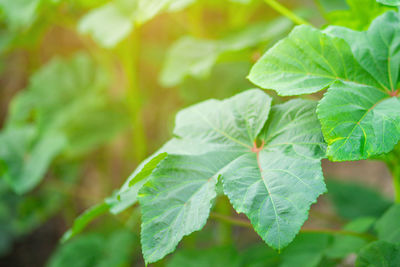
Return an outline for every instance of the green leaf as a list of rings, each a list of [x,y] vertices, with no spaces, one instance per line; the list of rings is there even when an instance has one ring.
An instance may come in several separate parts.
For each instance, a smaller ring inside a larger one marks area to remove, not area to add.
[[[221,267],[227,267],[225,266],[233,267],[237,267],[241,266],[240,258],[237,251],[232,247],[214,247],[209,249],[197,250],[182,250],[175,253],[171,260],[168,262],[167,267],[180,267],[184,266],[189,267],[202,267],[206,266]]]
[[[384,6],[376,2],[376,0],[346,0],[349,8],[341,10],[337,10],[330,12],[326,15],[331,25],[335,25],[347,27],[356,30],[367,30],[373,20],[378,16],[393,9],[387,6]]]
[[[400,219],[400,204],[396,204],[391,207],[377,222],[375,226],[375,228],[378,234],[379,239],[393,243],[400,243],[400,227],[399,223]]]
[[[400,37],[400,30],[398,26],[400,22],[398,15],[394,12],[388,12],[374,20],[367,31],[360,32],[351,30],[345,27],[333,26],[326,29],[326,32],[341,38],[347,42],[351,48],[354,56],[363,68],[368,71],[381,86],[384,89],[393,91],[397,89],[396,87],[399,76],[400,53],[397,52],[398,44]]]
[[[78,30],[82,33],[91,35],[94,40],[100,45],[107,48],[113,48],[130,34],[134,29],[136,24],[140,25],[151,19],[158,14],[167,11],[177,11],[184,8],[194,2],[194,0],[138,0],[134,1],[124,0],[115,0],[94,9],[87,14],[79,21]]]
[[[105,89],[108,83],[107,75],[102,68],[97,67],[95,62],[85,54],[77,54],[69,59],[55,58],[32,75],[29,82],[28,88],[20,92],[12,101],[10,111],[4,129],[1,134],[4,144],[0,157],[5,178],[17,192],[24,193],[34,188],[43,178],[54,158],[61,155],[65,158],[72,158],[83,155],[114,137],[126,125],[121,110],[116,101],[111,100]]]
[[[385,5],[394,6],[398,6],[400,5],[400,1],[398,0],[378,0],[376,1]]]
[[[328,196],[332,201],[337,214],[348,220],[353,220],[362,217],[373,217],[378,218],[389,208],[392,203],[391,201],[375,190],[360,184],[347,182],[343,182],[338,180],[331,179],[327,181],[328,192]]]
[[[168,154],[164,152],[158,155],[153,158],[147,163],[144,166],[140,171],[134,178],[130,180],[129,185],[130,186],[132,186],[138,182],[139,182],[146,178],[150,175],[160,162],[166,158]]]
[[[109,48],[113,47],[126,37],[127,37],[132,30],[133,30],[134,26],[131,20],[131,16],[124,10],[122,10],[119,6],[112,2],[105,5],[95,9],[83,17],[80,21],[78,27],[79,32],[91,35],[95,41],[99,43],[101,46]]]
[[[177,11],[186,7],[191,4],[195,2],[195,0],[138,0],[138,10],[136,14],[135,21],[140,24],[142,24],[148,21],[158,14],[167,11]]]
[[[67,241],[84,230],[85,227],[92,221],[99,216],[109,211],[109,205],[105,202],[103,202],[92,207],[87,210],[74,220],[73,226],[66,232],[64,234],[61,240],[63,242]]]
[[[265,243],[258,243],[248,247],[243,251],[239,254],[242,260],[242,266],[251,267],[273,267],[277,266],[280,262],[281,258],[279,253],[271,248],[265,245]]]
[[[216,62],[220,52],[217,44],[212,41],[197,39],[190,37],[183,37],[172,46],[168,54],[160,79],[163,86],[170,87],[180,83],[186,76],[193,76],[199,78],[209,75],[211,68]]]
[[[390,97],[382,91],[374,87],[354,85],[350,87],[344,83],[338,82],[329,88],[323,99],[321,100],[317,110],[318,116],[321,122],[323,134],[328,144],[327,154],[330,158],[335,161],[366,159],[375,155],[390,152],[397,143],[400,137],[400,101],[395,97]]]
[[[324,253],[330,243],[331,236],[327,234],[309,233],[305,234],[301,234],[283,251],[281,255],[282,259],[282,263],[279,267],[290,267],[294,266],[299,267],[317,267],[324,257]]]
[[[169,153],[168,157],[159,164],[140,191],[139,200],[142,210],[142,249],[146,262],[154,262],[173,251],[182,237],[202,228],[206,222],[212,202],[216,195],[215,190],[217,179],[221,176],[225,192],[238,212],[243,212],[249,217],[257,232],[272,247],[280,249],[287,245],[295,236],[306,219],[309,207],[325,189],[323,181],[320,160],[324,155],[324,144],[315,112],[315,103],[309,101],[297,100],[273,107],[270,113],[270,97],[258,90],[250,90],[223,101],[209,100],[181,111],[177,116],[174,133],[177,137],[170,145],[182,153]],[[266,144],[257,147],[259,143]]]
[[[250,72],[249,77],[250,81],[259,86],[266,89],[274,89],[281,96],[307,94],[316,92],[328,87],[337,80],[354,83],[358,83],[376,86],[377,84],[367,72],[361,68],[359,64],[354,57],[350,48],[346,42],[339,38],[331,36],[309,26],[302,25],[295,28],[288,37],[279,42],[262,56],[260,60],[255,64]]]
[[[12,30],[17,30],[27,28],[31,26],[37,18],[37,11],[40,5],[41,0],[11,0],[13,1],[5,0],[0,0],[0,9],[5,16],[7,23]]]
[[[321,122],[323,134],[328,145],[327,154],[331,160],[336,161],[365,159],[377,155],[391,151],[400,138],[400,103],[397,97],[398,92],[396,88],[398,77],[400,55],[397,50],[400,29],[396,27],[400,22],[397,14],[393,12],[388,12],[375,20],[368,31],[362,33],[339,27],[330,27],[325,34],[309,26],[300,26],[294,29],[291,34],[266,53],[255,65],[251,71],[249,77],[252,82],[264,88],[272,88],[282,95],[293,95],[311,93],[324,89],[329,88],[319,105],[317,113]]]
[[[363,248],[359,254],[356,263],[356,267],[371,267],[369,266],[378,267],[397,267],[400,260],[400,244],[395,245],[384,241],[376,241]]]
[[[261,43],[271,42],[290,29],[292,22],[285,18],[279,18],[269,22],[259,22],[249,26],[242,30],[232,33],[224,38],[217,40],[204,40],[191,37],[183,37],[173,44],[169,51],[160,77],[160,81],[163,86],[170,87],[175,86],[181,83],[188,77],[203,78],[209,76],[212,68],[223,56],[233,52],[256,46]]]
[[[43,137],[43,139],[38,142],[34,142],[35,130],[29,127],[19,129],[12,129],[4,131],[0,135],[0,161],[2,161],[5,166],[5,171],[2,175],[2,178],[5,179],[15,192],[22,194],[27,192],[34,188],[42,179],[54,158],[65,146],[66,142],[64,135],[54,134],[50,134]]]
[[[60,246],[51,257],[47,265],[49,267],[60,267],[75,266],[79,267],[94,266],[100,267],[115,266],[127,266],[131,263],[137,243],[137,238],[133,233],[127,230],[120,229],[105,237],[100,234],[92,234],[84,235]]]
[[[358,253],[361,248],[365,246],[369,242],[364,238],[355,236],[347,235],[342,235],[338,234],[334,236],[334,237],[332,242],[328,248],[325,253],[328,257],[333,258],[341,259],[346,257],[352,253]],[[371,217],[363,217],[350,222],[343,227],[343,230],[358,233],[364,233],[368,231],[372,226],[376,219]]]
[[[124,128],[127,120],[123,115],[123,110],[120,103],[112,100],[106,90],[109,81],[108,76],[104,69],[97,66],[95,62],[87,54],[79,53],[68,59],[55,58],[36,72],[30,79],[29,87],[13,99],[10,115],[7,120],[7,128],[17,128],[30,122],[33,118],[36,126],[40,132],[60,132],[67,138],[67,145],[63,151],[66,156],[71,157],[79,156],[108,141]]]

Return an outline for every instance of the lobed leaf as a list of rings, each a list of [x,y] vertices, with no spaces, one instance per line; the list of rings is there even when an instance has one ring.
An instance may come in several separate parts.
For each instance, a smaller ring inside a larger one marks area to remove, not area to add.
[[[258,61],[250,72],[249,79],[254,83],[264,88],[272,88],[282,95],[295,95],[315,92],[323,89],[329,88],[323,99],[319,103],[317,112],[325,139],[328,145],[327,156],[334,161],[355,160],[364,159],[391,151],[400,139],[400,103],[398,98],[399,94],[397,88],[400,57],[399,51],[400,43],[400,30],[397,26],[400,22],[399,16],[393,12],[387,12],[374,21],[367,32],[358,32],[340,27],[330,27],[324,33],[309,26],[300,26],[295,28],[290,35],[272,48]]]
[[[266,242],[274,248],[281,249],[293,239],[306,219],[309,207],[325,189],[323,181],[320,160],[324,155],[325,147],[315,113],[315,103],[309,101],[297,100],[273,107],[270,113],[270,97],[258,90],[250,90],[223,101],[209,100],[182,111],[177,116],[174,134],[178,137],[168,144],[177,151],[181,150],[185,153],[169,153],[168,157],[157,166],[139,193],[139,199],[142,209],[142,248],[146,262],[154,262],[173,251],[183,236],[202,228],[206,222],[212,202],[216,195],[215,188],[218,177],[222,178],[224,190],[237,211],[245,213],[250,219],[255,229]],[[265,144],[257,148],[256,139]]]

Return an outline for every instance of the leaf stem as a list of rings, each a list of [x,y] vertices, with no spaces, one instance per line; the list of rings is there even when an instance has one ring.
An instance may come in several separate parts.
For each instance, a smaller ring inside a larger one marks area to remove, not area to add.
[[[218,242],[222,245],[228,245],[232,243],[232,224],[221,220],[220,223],[218,231]],[[225,217],[229,217],[231,213],[231,206],[227,197],[225,196],[220,196],[216,204],[216,209],[218,213]]]
[[[390,171],[392,176],[393,181],[394,193],[395,202],[400,204],[400,147],[396,147],[388,156],[388,159],[385,160],[386,164]]]
[[[351,231],[332,229],[313,229],[309,228],[311,229],[302,229],[301,228],[300,233],[322,233],[334,235],[343,235],[354,236],[362,238],[368,240],[376,240],[376,237],[367,233],[360,233]],[[225,215],[213,212],[211,212],[210,215],[211,218],[219,220],[238,226],[253,229],[253,227],[251,223],[247,221],[240,219],[233,218]]]
[[[266,3],[279,13],[293,21],[295,23],[299,25],[303,24],[308,25],[310,25],[310,23],[298,16],[290,10],[275,0],[264,0],[265,2]]]
[[[138,27],[133,34],[129,36],[127,40],[122,45],[120,58],[126,79],[126,99],[127,99],[131,122],[133,129],[133,148],[134,156],[136,161],[139,162],[143,160],[147,154],[147,143],[142,115],[143,96],[140,87],[137,73],[138,67],[138,58],[140,46],[140,33]]]

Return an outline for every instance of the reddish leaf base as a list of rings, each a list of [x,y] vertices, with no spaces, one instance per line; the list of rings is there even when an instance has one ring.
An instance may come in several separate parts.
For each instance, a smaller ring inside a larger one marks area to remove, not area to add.
[[[254,140],[253,146],[251,150],[251,151],[255,153],[259,153],[263,148],[265,144],[265,141],[263,140],[260,147],[257,147],[257,144]]]
[[[398,88],[397,90],[393,91],[392,91],[388,94],[392,97],[399,97],[400,96],[400,92]]]

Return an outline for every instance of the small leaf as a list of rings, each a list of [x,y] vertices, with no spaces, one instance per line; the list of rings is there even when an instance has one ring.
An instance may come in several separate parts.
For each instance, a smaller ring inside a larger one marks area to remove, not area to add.
[[[93,10],[89,13],[84,16],[80,21],[78,27],[79,32],[87,34],[91,34],[94,40],[104,47],[109,48],[113,47],[126,37],[127,37],[134,27],[132,20],[129,14],[126,13],[126,10],[123,10],[114,3],[109,3]]]
[[[164,152],[165,153],[161,153],[153,158],[144,165],[144,166],[137,175],[134,176],[129,182],[129,186],[132,186],[137,183],[148,177],[150,175],[160,162],[166,158],[168,154]]]
[[[78,217],[74,220],[73,226],[66,232],[64,234],[61,240],[62,242],[66,242],[67,241],[84,230],[85,227],[92,221],[96,218],[110,210],[109,209],[109,205],[105,202],[98,204],[88,209]]]
[[[382,240],[390,242],[396,244],[396,243],[400,243],[400,227],[399,223],[400,219],[400,204],[396,204],[391,207],[377,222],[375,226],[375,228],[378,234],[379,239]]]
[[[377,241],[368,245],[361,250],[356,261],[356,267],[369,267],[371,266],[376,267],[397,267],[400,260],[400,244],[395,245],[384,241]]]

